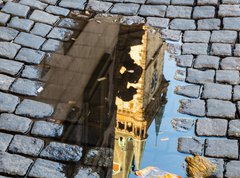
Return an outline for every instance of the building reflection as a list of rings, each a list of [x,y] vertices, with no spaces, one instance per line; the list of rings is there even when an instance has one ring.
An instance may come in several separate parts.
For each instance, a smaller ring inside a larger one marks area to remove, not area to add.
[[[113,167],[113,178],[127,178],[132,170],[136,170],[140,169],[142,158],[147,137],[147,131],[155,117],[156,133],[157,138],[161,123],[161,119],[166,101],[166,93],[168,84],[163,75],[164,53],[165,47],[159,32],[152,28],[143,27],[143,30],[135,30],[132,28],[130,29],[126,28],[120,36],[122,40],[117,46],[118,52],[117,57],[118,63],[117,61],[119,71],[116,76],[118,80],[117,87],[118,88],[116,101],[117,109],[115,132],[114,154]],[[129,40],[129,36],[132,36],[131,40]]]

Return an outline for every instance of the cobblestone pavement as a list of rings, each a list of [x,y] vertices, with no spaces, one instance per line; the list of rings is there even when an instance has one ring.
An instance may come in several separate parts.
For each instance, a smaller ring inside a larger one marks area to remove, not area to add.
[[[0,14],[0,74],[0,108],[1,114],[0,119],[0,173],[4,175],[23,176],[27,174],[32,177],[67,177],[64,172],[65,168],[65,163],[79,161],[82,156],[82,147],[53,141],[47,144],[42,137],[54,138],[63,135],[63,125],[45,121],[35,120],[50,117],[55,109],[49,104],[18,96],[37,96],[40,88],[44,85],[44,81],[39,81],[36,66],[40,64],[47,52],[53,52],[65,42],[70,40],[75,28],[73,19],[66,18],[75,10],[101,13],[122,14],[121,23],[129,25],[146,23],[148,25],[161,28],[163,39],[177,41],[182,33],[182,55],[176,57],[177,65],[182,67],[182,71],[186,73],[186,86],[181,86],[176,89],[177,94],[188,97],[180,101],[179,112],[199,117],[195,124],[197,138],[179,138],[178,151],[186,153],[198,153],[208,157],[218,158],[219,171],[217,177],[240,177],[239,145],[240,129],[239,113],[240,109],[240,77],[239,73],[240,67],[240,46],[239,42],[240,20],[240,1],[236,0],[111,0],[102,1],[90,0],[21,0],[19,1],[9,2],[2,7]],[[82,177],[83,173],[91,172],[90,168],[79,168],[79,172],[75,172],[75,177]],[[30,136],[23,135],[28,133],[31,129]],[[96,172],[91,174],[96,177]]]

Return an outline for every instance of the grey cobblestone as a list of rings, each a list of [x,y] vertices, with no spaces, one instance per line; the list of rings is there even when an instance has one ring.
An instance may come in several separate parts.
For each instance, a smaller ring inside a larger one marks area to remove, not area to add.
[[[2,25],[6,25],[6,24],[10,18],[10,15],[2,12],[0,12],[0,24]]]
[[[200,86],[198,85],[188,85],[184,86],[178,86],[176,87],[174,92],[179,95],[181,95],[193,98],[198,98],[199,96],[200,90]]]
[[[163,5],[142,5],[139,11],[139,15],[144,16],[149,16],[164,17],[166,12],[167,7]]]
[[[8,134],[4,133],[0,133],[0,152],[5,152],[7,149],[13,137],[13,135]]]
[[[201,69],[207,68],[208,69],[217,69],[219,68],[219,64],[220,58],[216,56],[200,55],[198,56],[197,56],[194,62],[194,68]]]
[[[38,66],[32,65],[25,65],[24,70],[23,68],[22,74],[21,76],[25,78],[31,79],[35,79],[40,80],[43,76],[46,71],[47,70],[45,70],[42,68]]]
[[[236,109],[236,105],[233,103],[229,101],[218,100],[214,99],[208,99],[207,102],[207,116],[212,117],[226,118],[233,119],[235,118]]]
[[[208,18],[214,18],[215,14],[215,7],[213,6],[196,6],[194,9],[193,14],[193,18],[197,19]]]
[[[144,24],[145,22],[145,18],[138,16],[124,16],[120,19],[120,23],[124,25],[133,25]]]
[[[8,26],[19,30],[29,32],[34,24],[34,21],[27,19],[22,19],[18,17],[13,17],[9,23]]]
[[[211,53],[212,55],[221,56],[231,56],[232,54],[232,48],[230,44],[217,43],[213,43],[211,49]]]
[[[168,6],[167,10],[166,17],[173,18],[191,18],[192,11],[192,7],[184,6]]]
[[[60,163],[57,163],[52,161],[41,159],[37,159],[34,164],[29,174],[30,177],[38,177],[61,178],[66,178],[66,176],[64,172],[65,165]]]
[[[30,8],[28,6],[22,5],[18,3],[11,2],[7,2],[5,6],[3,7],[1,11],[17,16],[24,17],[26,17],[30,10]]]
[[[24,156],[14,155],[16,154],[11,154],[4,152],[0,152],[0,162],[3,164],[0,164],[0,172],[2,173],[6,173],[6,174],[22,176],[26,175],[28,169],[33,162],[31,159],[23,157]]]
[[[197,100],[184,99],[180,100],[180,103],[179,110],[177,110],[181,113],[186,114],[197,116],[205,116],[205,101],[201,100]]]
[[[170,23],[170,29],[179,30],[192,30],[196,29],[196,25],[194,20],[186,19],[173,19]]]
[[[86,3],[86,0],[60,0],[62,1],[58,4],[61,6],[67,8],[82,10],[84,10],[85,6],[84,4]]]
[[[206,139],[206,142],[205,147],[206,145],[205,154],[207,156],[219,158],[223,158],[238,159],[238,150],[239,150],[238,146],[238,142],[237,140],[219,139]]]
[[[31,126],[32,122],[31,120],[25,117],[18,116],[13,114],[7,114],[5,113],[0,115],[0,129],[2,130],[15,132],[20,133],[25,133],[29,131]]]
[[[202,95],[203,98],[206,99],[218,99],[227,100],[231,100],[232,96],[232,86],[230,85],[219,84],[213,83],[208,83],[204,85],[204,89]]]
[[[44,23],[48,24],[53,25],[58,21],[59,21],[59,17],[57,16],[55,16],[46,12],[38,10],[33,10],[35,11],[31,14],[30,19],[35,21]]]
[[[51,5],[47,7],[46,10],[47,12],[55,15],[66,16],[70,13],[70,10],[68,9],[63,8],[55,6],[51,6]]]
[[[17,56],[16,55],[16,60],[28,63],[39,64],[40,64],[43,59],[44,59],[45,55],[45,53],[41,51],[34,50],[27,48],[22,48],[19,52]]]
[[[13,59],[21,47],[20,45],[8,42],[0,42],[0,57],[5,57],[11,59]]]
[[[43,10],[47,7],[47,4],[40,2],[42,1],[34,0],[22,0],[18,3],[29,6],[34,9],[38,9]]]
[[[73,29],[78,30],[82,28],[81,23],[78,22],[73,19],[69,18],[65,18],[61,19],[61,20],[58,25],[58,27],[61,27],[69,29]]]
[[[3,59],[0,58],[0,72],[6,74],[13,75],[17,75],[22,68],[23,67],[23,63],[18,62],[9,60]]]
[[[32,129],[31,134],[38,136],[47,137],[60,137],[62,135],[63,131],[63,125],[49,122],[43,121],[39,121],[35,122]]]
[[[14,112],[15,109],[18,104],[19,104],[20,100],[17,96],[12,95],[0,92],[0,112],[10,112],[8,113]]]
[[[239,0],[222,0],[222,3],[225,4],[239,4],[240,2]]]
[[[162,38],[167,40],[178,41],[180,40],[181,32],[181,31],[176,30],[164,29],[162,31],[161,29]]]
[[[147,0],[146,4],[160,4],[163,5],[161,4],[168,5],[170,4],[170,0]]]
[[[240,165],[240,161],[229,161],[231,162],[227,162],[226,165],[226,172],[225,176],[228,178],[233,178],[237,177],[236,178],[240,175],[240,171],[239,167]]]
[[[208,53],[208,44],[206,43],[184,43],[182,46],[182,54],[188,54],[199,55],[203,55]]]
[[[113,3],[109,2],[103,2],[95,0],[90,0],[87,5],[86,9],[90,11],[99,12],[106,12],[112,7]]]
[[[203,144],[204,146],[204,140],[200,139],[195,137],[189,138],[180,137],[178,140],[178,151],[185,153],[197,153],[201,155],[202,155],[203,149],[204,149]]]
[[[167,28],[169,24],[169,21],[171,21],[167,18],[152,17],[147,17],[147,21],[146,24],[150,26],[162,28]]]
[[[240,86],[237,85],[233,87],[233,100],[235,101],[239,101],[240,99]]]
[[[0,35],[0,39],[6,41],[10,41],[14,40],[16,36],[17,36],[19,32],[16,30],[11,28],[5,27],[0,27],[0,31],[1,31]]]
[[[38,35],[44,37],[49,33],[52,28],[52,26],[46,24],[40,23],[36,23],[31,31],[31,33],[36,34],[34,35]]]
[[[18,153],[33,156],[37,156],[41,153],[40,152],[44,145],[44,141],[40,139],[35,138],[21,135],[15,135],[9,147],[9,151],[13,153]]]
[[[15,78],[10,77],[6,75],[0,74],[0,90],[7,91],[8,91],[12,83],[14,82]]]
[[[20,94],[22,95],[33,96],[37,96],[39,93],[39,89],[45,85],[42,82],[34,81],[26,79],[18,78],[12,85],[10,90],[14,93]]]
[[[183,36],[183,41],[186,42],[204,43],[208,43],[210,38],[211,33],[208,31],[185,31],[185,32]]]
[[[198,30],[218,30],[220,29],[221,21],[220,19],[200,19],[202,20],[198,20],[197,25],[198,23]]]
[[[48,39],[44,44],[42,47],[42,50],[45,51],[51,52],[55,52],[61,49],[63,45],[63,42],[59,41],[60,40]]]
[[[176,57],[176,62],[178,66],[185,67],[191,67],[193,62],[193,55],[181,55]]]
[[[210,70],[202,71],[194,69],[189,68],[188,71],[188,72],[187,76],[186,81],[192,83],[201,84],[214,82],[215,71],[214,70]]]
[[[223,29],[230,30],[240,30],[240,18],[238,17],[234,17],[236,18],[223,18],[223,27],[224,25]]]
[[[111,8],[111,13],[117,14],[130,15],[136,15],[140,7],[140,5],[139,4],[127,3],[116,3],[112,9]]]
[[[240,16],[240,10],[239,5],[220,5],[219,7],[218,16],[221,17],[236,17]]]
[[[218,5],[219,1],[218,3],[218,0],[198,0],[197,3],[199,5]]]
[[[62,161],[71,161],[75,162],[80,160],[82,156],[82,148],[76,145],[71,145],[62,143],[54,142],[50,142],[50,144],[41,152],[40,156],[43,157],[55,160]]]
[[[180,0],[182,1],[176,0],[171,0],[171,3],[175,5],[194,5],[194,2],[196,1],[192,0]]]
[[[216,73],[216,81],[220,83],[226,83],[235,85],[240,83],[239,73],[238,71],[224,70],[217,70]]]
[[[18,106],[16,110],[16,114],[25,116],[29,117],[38,118],[43,118],[51,116],[53,112],[53,107],[51,105],[36,101],[27,99],[24,99]]]
[[[58,0],[39,0],[42,2],[47,3],[52,5],[56,5],[56,4]]]
[[[40,49],[40,48],[44,42],[45,40],[45,39],[39,36],[38,36],[31,34],[23,32],[21,32],[16,38],[14,41],[19,44],[23,45],[23,46],[32,48],[36,49]]]
[[[240,138],[240,121],[238,120],[231,120],[229,123],[228,136],[236,138]]]
[[[202,136],[226,136],[228,125],[228,121],[223,119],[209,119],[205,118],[203,119],[198,119],[196,125],[196,131],[197,135]]]
[[[228,57],[223,59],[222,60],[220,64],[221,68],[221,69],[232,70],[240,70],[240,58],[236,57]]]
[[[240,57],[240,44],[235,44],[234,52],[234,56]]]
[[[50,38],[51,38],[63,41],[69,41],[72,35],[73,35],[73,31],[71,30],[66,29],[57,27],[54,27],[50,33],[49,33],[47,37]]]
[[[219,31],[213,31],[212,34],[210,42],[221,43],[235,43],[237,39],[238,34],[237,33],[236,31],[221,30]]]

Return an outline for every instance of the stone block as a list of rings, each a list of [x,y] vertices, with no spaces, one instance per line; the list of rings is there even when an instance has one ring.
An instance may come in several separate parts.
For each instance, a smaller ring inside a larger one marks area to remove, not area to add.
[[[186,19],[173,19],[170,23],[170,29],[179,30],[192,30],[196,29],[196,25],[194,20]]]
[[[230,30],[240,30],[240,18],[238,17],[234,17],[230,18],[226,17],[224,18],[223,19],[223,29]]]
[[[9,20],[11,16],[8,14],[1,12],[0,13],[0,24],[5,26]]]
[[[87,5],[86,9],[90,11],[97,12],[106,12],[112,7],[113,3],[109,2],[105,2],[94,0],[90,0]]]
[[[180,40],[181,32],[182,31],[177,30],[163,29],[161,31],[162,38],[167,40],[178,41]]]
[[[166,17],[171,18],[189,18],[190,20],[192,12],[192,7],[184,6],[168,6],[167,10]]]
[[[212,117],[227,118],[231,119],[235,119],[236,109],[236,105],[233,103],[229,101],[218,100],[214,99],[208,99],[207,102],[207,116]]]
[[[147,17],[147,20],[146,25],[152,26],[152,27],[167,28],[169,24],[169,21],[171,21],[167,18],[152,17]]]
[[[8,91],[13,82],[14,82],[15,78],[7,76],[7,75],[0,74],[0,90],[7,91]]]
[[[239,101],[240,99],[240,86],[238,85],[237,85],[233,87],[233,100],[235,101]]]
[[[217,6],[219,2],[217,1],[219,0],[198,0],[197,3],[199,5],[216,5]]]
[[[30,10],[30,8],[28,6],[22,5],[18,3],[12,2],[8,1],[10,2],[7,2],[5,6],[2,9],[2,11],[13,15],[16,16],[18,16],[26,18]]]
[[[74,32],[71,30],[63,28],[55,27],[54,27],[48,35],[47,37],[50,38],[59,40],[64,41],[69,41],[71,38]]]
[[[8,134],[4,133],[0,133],[0,152],[5,152],[7,149],[13,137],[13,135]]]
[[[0,92],[0,112],[7,112],[11,113],[15,111],[16,106],[19,104],[20,100],[18,97],[13,95]]]
[[[178,66],[183,67],[191,67],[193,62],[193,55],[180,55],[176,57],[176,62]]]
[[[22,19],[18,17],[13,17],[9,23],[8,22],[8,26],[19,30],[29,32],[32,27],[34,23],[34,21],[27,19]]]
[[[67,16],[70,12],[70,11],[71,10],[60,7],[56,6],[51,6],[51,5],[47,7],[46,10],[47,12],[55,15],[63,16]]]
[[[220,6],[219,4],[218,16],[221,17],[239,17],[240,15],[240,10],[239,5],[229,5],[221,4]]]
[[[169,5],[170,4],[170,0],[147,0],[146,4],[152,4],[165,5]]]
[[[32,34],[38,35],[44,37],[49,33],[52,28],[52,26],[46,24],[40,23],[36,23],[31,31]]]
[[[226,165],[226,171],[225,176],[228,178],[233,178],[237,177],[235,178],[239,177],[240,173],[240,168],[239,170],[240,162],[240,161],[229,161],[231,162],[227,162]]]
[[[174,91],[176,94],[185,96],[193,98],[198,98],[199,96],[200,90],[200,86],[198,85],[186,85],[184,86],[177,86]]]
[[[176,0],[171,0],[171,4],[176,5],[191,5],[189,6],[194,5],[195,1],[193,0],[180,0],[182,1]]]
[[[198,23],[198,30],[218,30],[220,29],[221,21],[220,19],[200,19],[202,20],[198,20],[197,25]]]
[[[184,43],[182,46],[182,54],[186,54],[199,55],[206,55],[208,52],[208,44],[206,43]]]
[[[120,24],[127,25],[137,25],[144,24],[146,20],[145,19],[145,18],[138,16],[123,16],[120,20]]]
[[[210,38],[211,33],[208,31],[185,31],[183,37],[183,41],[186,42],[201,43],[208,43]]]
[[[231,44],[215,43],[213,43],[211,49],[211,55],[221,56],[225,57],[223,56],[231,56],[232,54],[232,49]]]
[[[189,68],[187,74],[188,72],[186,80],[187,82],[199,84],[210,83],[214,82],[215,72],[214,70],[207,70],[203,71]]]
[[[197,116],[205,116],[205,101],[203,100],[184,99],[180,100],[180,106],[178,111],[181,113],[186,114]]]
[[[127,3],[118,3],[114,4],[114,5],[110,12],[114,14],[132,15],[136,15],[140,7],[140,5],[139,4]]]
[[[228,70],[217,70],[216,73],[216,81],[219,83],[225,83],[229,84],[236,85],[240,83],[239,72],[240,71]]]
[[[10,41],[14,40],[16,36],[17,36],[19,32],[16,30],[11,28],[5,27],[0,27],[0,32],[1,30],[0,36],[0,40],[6,41]]]
[[[215,14],[215,7],[213,6],[196,6],[194,9],[193,14],[193,18],[196,19],[210,18],[214,18]]]
[[[4,57],[7,58],[12,59],[14,58],[21,47],[20,45],[9,42],[0,42],[0,57]]]
[[[9,60],[3,59],[0,58],[0,72],[5,74],[14,75],[18,74],[21,69],[22,69],[23,65],[23,63],[18,62]]]
[[[240,120],[231,120],[229,123],[228,136],[236,138],[240,138]]]
[[[232,87],[231,85],[227,85],[214,83],[206,83],[208,84],[204,84],[204,89],[202,94],[202,98],[207,99],[218,99],[227,100],[231,100],[232,96]]]
[[[29,6],[34,9],[38,9],[43,10],[49,5],[38,0],[22,0],[18,3],[28,6]]]
[[[20,61],[32,64],[40,64],[44,58],[45,57],[45,53],[44,52],[31,49],[27,48],[22,48],[19,52],[15,59],[19,61]]]
[[[63,44],[64,43],[58,40],[50,39],[48,39],[44,44],[42,47],[42,49],[43,51],[52,52],[60,51],[62,48]]]
[[[57,16],[55,16],[46,12],[38,10],[33,10],[35,11],[31,14],[30,19],[35,21],[45,23],[50,25],[54,25],[58,20],[59,22],[59,17]]]
[[[84,10],[85,6],[86,0],[61,0],[61,3],[60,1],[59,6],[61,6],[67,8],[80,10]]]
[[[139,11],[139,15],[144,16],[151,16],[160,17],[164,17],[166,12],[167,7],[164,5],[142,5]]]
[[[204,142],[204,140],[194,137],[186,138],[188,137],[181,137],[179,138],[178,139],[178,151],[184,153],[188,153],[192,154],[193,153],[197,153],[201,155],[202,155],[204,147],[203,148]]]
[[[235,43],[237,39],[238,34],[237,33],[236,31],[222,30],[218,31],[213,31],[212,34],[210,42],[221,43]]]
[[[194,62],[194,68],[201,69],[218,69],[219,67],[220,58],[215,56],[202,55],[198,55],[200,56],[197,56]]]

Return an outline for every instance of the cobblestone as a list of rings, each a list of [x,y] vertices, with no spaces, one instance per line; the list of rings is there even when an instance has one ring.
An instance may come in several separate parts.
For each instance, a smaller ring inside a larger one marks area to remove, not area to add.
[[[43,118],[51,116],[53,112],[53,107],[51,105],[40,102],[34,101],[35,100],[24,99],[17,108],[16,113],[16,114],[25,116],[29,117],[38,118]]]
[[[220,58],[215,56],[202,55],[198,55],[200,56],[197,56],[194,62],[194,68],[201,69],[217,69],[219,68],[219,64]]]
[[[188,85],[184,86],[178,86],[176,87],[174,92],[179,95],[181,95],[193,98],[198,98],[199,96],[200,90],[200,86],[198,85]]]
[[[23,157],[24,156],[14,155],[16,154],[11,154],[4,152],[0,152],[0,163],[1,161],[0,168],[0,172],[2,173],[6,173],[6,174],[22,176],[26,175],[28,169],[33,162],[31,159]]]
[[[204,43],[208,43],[210,38],[211,33],[208,31],[185,31],[185,32],[183,36],[183,41],[186,42],[192,42],[199,43],[197,42],[202,43],[200,42]]]
[[[97,178],[101,176],[96,172],[95,172],[90,168],[88,168],[80,167],[74,177],[75,178],[80,178],[90,176],[88,177]]]
[[[9,20],[10,19],[10,15],[2,12],[0,12],[0,24],[2,25],[6,25],[6,24]]]
[[[48,24],[53,25],[58,21],[59,21],[59,17],[57,16],[55,16],[46,12],[38,10],[36,10],[31,14],[30,19],[35,21],[44,23]]]
[[[120,23],[124,25],[133,25],[144,24],[145,22],[145,18],[138,16],[124,16],[120,19]]]
[[[226,136],[228,125],[228,121],[223,119],[209,119],[206,118],[202,119],[198,119],[196,125],[196,134],[200,136]]]
[[[112,7],[113,3],[109,2],[103,2],[95,0],[90,0],[88,3],[88,4],[86,8],[88,10],[96,12],[106,12]]]
[[[170,0],[147,0],[146,4],[160,4],[169,5],[170,4]]]
[[[184,6],[168,6],[167,10],[166,17],[173,18],[191,18],[192,11],[192,7]]]
[[[206,43],[184,43],[182,46],[182,54],[188,54],[199,55],[203,55],[208,53],[208,44]]]
[[[13,135],[8,134],[4,133],[0,133],[0,152],[5,152],[7,149],[13,137]]]
[[[240,16],[240,10],[239,5],[220,5],[219,7],[218,16],[221,17],[236,17]]]
[[[161,29],[162,38],[167,40],[178,41],[180,40],[181,32],[181,31],[176,30],[164,29],[162,31]]]
[[[220,29],[221,21],[220,19],[200,19],[202,20],[198,20],[197,25],[198,23],[198,30],[218,30]]]
[[[238,86],[234,86],[233,89],[233,100],[235,101],[239,101],[240,99],[240,86],[236,85]]]
[[[194,5],[194,0],[180,0],[182,1],[176,0],[172,0],[171,3],[175,5]]]
[[[8,91],[12,83],[14,82],[15,78],[10,77],[6,75],[0,74],[0,90],[7,91]]]
[[[240,83],[239,73],[238,71],[226,70],[217,70],[216,73],[216,81],[220,83],[226,83],[235,85]]]
[[[144,16],[149,16],[164,17],[166,12],[167,7],[163,5],[142,5],[139,11],[139,15]]]
[[[191,67],[193,62],[193,55],[181,55],[176,57],[176,62],[178,66],[185,67]]]
[[[22,74],[21,76],[25,78],[31,79],[35,79],[40,80],[42,77],[45,71],[43,68],[33,65],[25,65],[24,70],[23,68]]]
[[[235,117],[236,109],[236,105],[233,103],[229,101],[218,100],[214,99],[208,99],[207,102],[207,116],[212,117],[216,117],[225,118],[234,119]]]
[[[39,93],[39,89],[45,85],[42,82],[34,81],[26,79],[19,78],[12,84],[11,89],[11,90],[14,94],[15,93],[23,95],[32,96],[37,96]]]
[[[152,17],[147,17],[147,21],[146,24],[150,26],[162,28],[167,28],[169,24],[169,22],[170,20],[166,18]]]
[[[42,48],[43,51],[54,52],[55,52],[61,49],[63,45],[63,44],[62,42],[57,40],[56,40],[51,39],[47,40],[44,44]]]
[[[0,39],[6,41],[10,41],[14,40],[17,35],[18,35],[18,31],[14,29],[6,27],[0,27],[0,31],[1,31],[0,35]]]
[[[32,122],[30,119],[23,117],[12,114],[7,114],[5,113],[0,115],[0,129],[2,130],[15,132],[20,133],[24,133],[28,132],[31,126]]]
[[[32,30],[31,29],[31,33],[36,34],[34,35],[38,35],[44,37],[51,31],[52,27],[52,26],[46,24],[40,23],[36,23]]]
[[[202,71],[194,69],[189,68],[187,74],[188,72],[187,76],[186,81],[192,83],[201,84],[214,82],[215,71],[214,70],[210,70]]]
[[[230,30],[240,30],[240,18],[236,17],[234,18],[223,18],[223,27],[224,25],[223,29]]]
[[[45,3],[51,4],[52,5],[56,5],[56,4],[58,0],[39,0]]]
[[[111,13],[117,14],[130,15],[136,15],[138,11],[138,10],[140,7],[140,5],[131,3],[116,3],[111,10]]]
[[[84,4],[86,3],[86,0],[60,0],[62,1],[58,4],[61,6],[67,8],[77,9],[80,10],[84,10],[85,6]]]
[[[195,19],[210,18],[214,18],[215,14],[215,7],[213,6],[196,6],[194,9],[193,14],[193,18]]]
[[[211,40],[211,42],[220,43],[235,43],[237,39],[237,35],[238,35],[236,31],[221,30],[219,31],[213,31],[212,34],[210,42]]]
[[[221,69],[228,70],[240,70],[240,58],[236,57],[227,57],[223,59],[222,60],[220,64],[221,68]]]
[[[228,136],[236,138],[240,138],[240,121],[238,120],[231,120],[229,123]]]
[[[45,39],[39,36],[38,36],[31,34],[23,32],[22,32],[16,37],[15,42],[26,47],[29,47],[35,49],[40,49],[40,48],[44,42],[45,40]]]
[[[75,162],[80,160],[82,156],[82,148],[78,146],[74,145],[70,145],[56,142],[50,142],[50,144],[41,152],[40,156],[42,157],[51,159],[61,161],[71,161]]]
[[[30,137],[19,135],[15,135],[9,147],[9,151],[13,153],[18,153],[32,156],[36,156],[35,157],[39,155],[41,150],[42,149],[44,145],[44,141],[36,138]]]
[[[13,59],[21,47],[20,45],[8,42],[0,42],[0,57],[5,57],[11,59]]]
[[[45,57],[45,53],[41,51],[34,50],[27,48],[22,48],[19,52],[17,56],[16,55],[16,60],[28,63],[36,64],[40,64],[41,62],[44,58]]]
[[[43,121],[39,121],[35,122],[32,129],[31,134],[38,136],[47,137],[60,137],[62,135],[63,131],[63,125],[49,122]]]
[[[14,111],[17,105],[19,104],[20,100],[17,96],[12,95],[0,92],[0,112],[9,112],[9,113]]]
[[[60,163],[57,163],[52,161],[41,159],[37,159],[34,164],[29,174],[30,177],[41,177],[62,178],[66,178],[66,176],[64,172],[65,165]]]
[[[225,176],[228,178],[232,178],[237,177],[240,175],[240,171],[239,167],[240,165],[240,161],[229,161],[231,162],[227,162],[226,165],[226,172]]]
[[[212,83],[208,83],[204,85],[204,89],[202,94],[202,98],[207,99],[218,99],[227,100],[231,100],[232,96],[232,87],[231,85],[227,85]]]
[[[218,0],[198,0],[197,3],[199,5],[218,5]]]
[[[55,15],[66,16],[70,13],[70,10],[68,9],[63,8],[55,6],[51,6],[51,5],[47,7],[46,10],[47,12]]]
[[[193,100],[187,99],[184,99],[180,100],[180,106],[178,111],[181,113],[186,114],[197,116],[205,116],[205,102],[202,100]]]
[[[29,32],[31,29],[34,23],[32,20],[26,19],[22,19],[18,17],[13,17],[9,23],[8,26],[19,30]]]
[[[235,56],[240,57],[240,44],[235,44],[234,55]]]
[[[238,159],[238,142],[237,140],[219,139],[206,139],[206,142],[205,147],[206,145],[205,151],[205,155],[208,156],[218,158],[225,158],[234,159]]]
[[[18,3],[11,2],[7,2],[5,6],[3,7],[1,11],[17,16],[24,17],[26,17],[30,10],[30,8],[28,6],[22,5]]]
[[[3,59],[0,58],[0,72],[5,74],[14,75],[18,74],[21,69],[22,69],[23,65],[23,63],[18,62],[9,60]]]
[[[232,48],[230,44],[214,43],[212,45],[211,51],[211,55],[222,56],[231,56],[232,54]]]
[[[179,152],[188,153],[197,153],[201,155],[202,155],[204,147],[203,148],[204,142],[204,140],[200,139],[195,137],[189,138],[180,137],[178,140],[178,150]]]
[[[50,38],[51,38],[63,41],[69,41],[72,35],[73,35],[73,31],[71,30],[66,29],[57,27],[53,28],[52,30],[47,37]]]
[[[38,9],[43,10],[47,7],[47,4],[40,2],[42,1],[34,0],[22,0],[18,3],[29,6],[34,9]]]
[[[82,28],[81,23],[78,22],[73,19],[69,18],[65,18],[61,19],[58,25],[58,27],[62,27],[64,28],[78,30]]]
[[[186,19],[173,19],[170,23],[170,29],[179,30],[192,30],[196,29],[196,25],[194,20]]]

